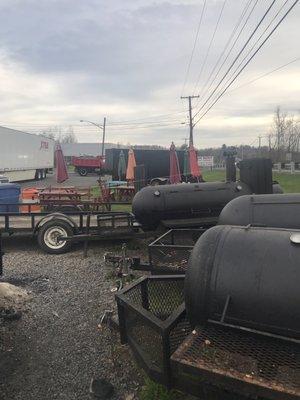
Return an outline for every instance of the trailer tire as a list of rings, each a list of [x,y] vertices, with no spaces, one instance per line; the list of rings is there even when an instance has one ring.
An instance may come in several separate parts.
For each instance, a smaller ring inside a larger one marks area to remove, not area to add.
[[[61,254],[67,252],[71,248],[72,244],[70,241],[64,241],[58,242],[57,237],[61,235],[66,236],[72,236],[74,233],[72,226],[67,222],[63,220],[58,219],[54,219],[45,223],[38,231],[37,237],[38,243],[41,249],[50,254]]]
[[[80,168],[79,167],[78,172],[81,176],[87,176],[88,172],[89,171],[85,168]]]

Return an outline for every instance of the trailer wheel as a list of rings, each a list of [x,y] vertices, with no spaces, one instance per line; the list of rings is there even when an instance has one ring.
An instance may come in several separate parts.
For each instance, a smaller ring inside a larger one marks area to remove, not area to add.
[[[78,172],[81,176],[87,176],[88,172],[89,171],[85,168],[80,168],[79,167]]]
[[[42,250],[48,253],[53,254],[61,254],[66,252],[70,249],[72,245],[70,241],[58,241],[59,236],[72,236],[74,232],[70,224],[65,221],[58,219],[54,219],[45,223],[39,230],[37,235],[38,243]]]

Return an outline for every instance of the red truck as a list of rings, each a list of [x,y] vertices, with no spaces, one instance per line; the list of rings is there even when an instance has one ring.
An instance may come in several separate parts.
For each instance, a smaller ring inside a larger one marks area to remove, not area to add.
[[[79,173],[82,176],[87,176],[88,173],[95,172],[101,173],[104,169],[105,164],[105,160],[104,156],[99,156],[95,157],[91,156],[90,157],[86,156],[82,156],[78,157],[72,157],[72,164],[75,168],[75,171]]]

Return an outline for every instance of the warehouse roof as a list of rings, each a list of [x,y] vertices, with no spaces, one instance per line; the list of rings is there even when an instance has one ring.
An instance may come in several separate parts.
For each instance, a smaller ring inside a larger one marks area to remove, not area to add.
[[[98,143],[62,143],[61,146],[63,153],[65,157],[78,156],[89,155],[93,156],[97,156],[101,154],[102,148],[102,144]],[[115,148],[117,147],[117,145],[112,143],[106,143],[104,149]]]

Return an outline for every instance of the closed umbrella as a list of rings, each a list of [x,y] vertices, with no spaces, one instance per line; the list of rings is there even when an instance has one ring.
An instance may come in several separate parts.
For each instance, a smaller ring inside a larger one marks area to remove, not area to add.
[[[134,169],[136,166],[136,162],[134,153],[133,149],[130,149],[128,153],[128,160],[126,174],[126,180],[130,181],[134,181]]]
[[[69,178],[65,161],[61,147],[59,143],[57,143],[55,149],[56,170],[56,179],[57,183],[61,183],[65,181]]]
[[[184,175],[186,182],[187,180],[188,175],[190,175],[190,171],[189,158],[189,154],[187,148],[184,152],[184,157],[183,174]]]
[[[172,143],[170,147],[170,183],[173,184],[180,183],[181,181],[181,177],[178,159],[175,146],[173,142]]]
[[[192,144],[189,147],[189,156],[190,172],[192,176],[198,178],[202,178],[201,171],[200,173],[200,168],[198,163],[196,150],[195,149]]]
[[[124,177],[126,173],[126,165],[125,156],[123,150],[121,150],[119,154],[118,167],[118,174],[119,180],[123,180]]]

